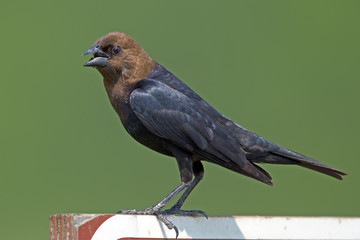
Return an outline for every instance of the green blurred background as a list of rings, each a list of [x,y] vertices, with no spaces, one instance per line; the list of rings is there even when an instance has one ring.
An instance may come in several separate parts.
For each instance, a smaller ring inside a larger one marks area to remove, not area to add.
[[[349,173],[343,182],[299,167],[261,165],[273,175],[275,186],[271,187],[214,165],[205,163],[205,177],[185,204],[183,209],[202,209],[210,215],[267,215],[360,216],[359,170],[360,164],[358,157],[360,126],[359,104],[360,100],[359,82],[360,30],[359,1],[84,1],[35,1],[3,1],[1,9],[1,57],[0,106],[1,115],[0,221],[0,239],[48,239],[48,216],[59,213],[113,213],[120,209],[143,209],[157,202],[180,183],[176,161],[149,150],[137,143],[126,133],[107,99],[100,74],[94,69],[81,67],[90,58],[80,56],[99,37],[111,31],[123,31],[136,39],[153,58],[162,64],[190,86],[212,105],[234,121],[266,138],[286,147],[312,157]]]

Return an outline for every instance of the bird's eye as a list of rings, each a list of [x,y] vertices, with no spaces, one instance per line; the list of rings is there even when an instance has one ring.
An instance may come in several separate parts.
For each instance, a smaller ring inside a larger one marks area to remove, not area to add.
[[[113,53],[115,54],[117,54],[121,51],[121,47],[117,45],[117,47],[116,45],[113,49]]]

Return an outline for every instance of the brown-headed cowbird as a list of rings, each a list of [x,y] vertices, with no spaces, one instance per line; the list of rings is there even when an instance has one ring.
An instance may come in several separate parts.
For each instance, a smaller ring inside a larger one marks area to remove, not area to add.
[[[82,55],[93,54],[92,58],[84,65],[94,67],[102,74],[107,94],[113,107],[119,116],[122,123],[129,134],[140,143],[158,152],[176,158],[180,172],[181,184],[159,203],[142,211],[132,210],[118,212],[124,213],[145,214],[155,214],[164,222],[169,229],[174,228],[178,234],[177,228],[164,216],[168,214],[191,215],[206,214],[198,210],[185,211],[180,209],[186,199],[190,193],[203,177],[204,170],[201,161],[211,162],[260,181],[272,186],[271,176],[255,163],[289,164],[298,165],[320,172],[341,180],[345,173],[313,159],[279,146],[249,131],[235,123],[217,111],[174,75],[154,60],[130,37],[124,33],[112,32],[98,39],[92,47]],[[186,188],[186,190],[176,203],[169,210],[161,211],[164,206],[177,194]]]

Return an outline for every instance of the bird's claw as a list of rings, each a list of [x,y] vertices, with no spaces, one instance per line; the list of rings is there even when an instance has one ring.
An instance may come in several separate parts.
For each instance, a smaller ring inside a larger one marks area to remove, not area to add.
[[[160,221],[166,225],[169,230],[174,229],[174,230],[176,233],[176,238],[178,238],[179,232],[177,227],[169,220],[161,213],[159,212],[160,213],[156,213],[156,215]]]
[[[145,215],[157,215],[155,214],[159,211],[157,211],[151,208],[148,208],[144,210],[138,210],[134,209],[128,210],[120,210],[115,213],[117,214],[128,214]]]
[[[156,215],[159,220],[170,230],[173,229],[176,233],[176,238],[178,238],[179,232],[178,228],[169,220],[164,216],[170,215],[191,216],[197,216],[202,215],[208,219],[208,218],[207,214],[203,211],[199,210],[182,210],[177,206],[176,205],[171,208],[163,211],[159,211],[155,206],[153,207],[147,208],[144,210],[138,210],[134,209],[128,210],[120,210],[115,213],[120,214],[128,214],[149,215]]]
[[[174,229],[174,230],[176,233],[176,238],[178,238],[179,232],[178,228],[170,221],[163,215],[170,215],[168,214],[164,214],[164,212],[160,212],[159,210],[155,210],[152,208],[148,208],[144,210],[138,210],[134,209],[128,210],[120,210],[115,213],[120,214],[129,214],[148,215],[156,215],[157,217],[169,230]]]
[[[117,214],[139,214],[136,212],[139,212],[135,209],[130,209],[132,210],[120,210],[115,213]]]
[[[172,207],[172,208],[165,210],[162,213],[166,215],[172,215],[189,216],[199,216],[200,214],[204,216],[207,220],[208,218],[207,214],[203,211],[199,210],[181,210],[180,208],[176,207]]]
[[[161,211],[157,209],[155,205],[154,207],[146,208],[143,210],[129,209],[131,210],[120,210],[115,213],[119,214],[127,214],[144,215],[157,215],[155,214]]]

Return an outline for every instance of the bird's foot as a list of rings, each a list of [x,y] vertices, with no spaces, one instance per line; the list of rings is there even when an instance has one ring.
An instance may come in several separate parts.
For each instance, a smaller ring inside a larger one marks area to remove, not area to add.
[[[179,232],[178,228],[169,220],[164,216],[166,215],[161,213],[163,212],[160,212],[156,213],[156,215],[160,221],[166,225],[169,230],[174,229],[174,230],[176,233],[176,239],[178,238]]]
[[[179,207],[175,206],[174,206],[169,209],[162,211],[161,213],[165,215],[172,215],[189,216],[196,216],[203,215],[207,220],[208,218],[207,214],[203,211],[199,210],[181,210]]]
[[[151,215],[156,215],[157,217],[169,230],[174,229],[174,230],[176,233],[176,238],[178,238],[179,232],[178,228],[169,220],[164,216],[170,214],[165,214],[154,207],[153,207],[142,210],[138,210],[134,209],[128,210],[120,210],[115,213],[120,214],[126,214]]]
[[[155,212],[152,208],[148,208],[144,210],[138,210],[134,209],[128,210],[120,210],[115,213],[117,214],[126,214],[143,215],[156,215],[156,210]]]

